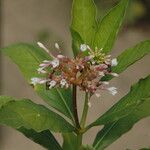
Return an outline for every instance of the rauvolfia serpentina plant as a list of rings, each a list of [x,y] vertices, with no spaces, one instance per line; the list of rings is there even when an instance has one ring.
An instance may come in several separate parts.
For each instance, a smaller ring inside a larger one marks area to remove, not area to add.
[[[15,98],[6,96],[0,96],[0,124],[9,126],[14,128],[22,133],[27,137],[49,150],[102,150],[109,146],[120,137],[131,129],[136,122],[143,118],[150,116],[150,76],[148,76],[136,83],[132,86],[128,94],[124,96],[124,97],[105,113],[88,125],[86,123],[87,116],[89,107],[91,107],[91,102],[90,100],[93,95],[100,97],[104,90],[108,92],[108,94],[117,95],[117,88],[109,86],[109,81],[114,77],[116,77],[134,63],[146,55],[150,52],[150,40],[143,41],[132,47],[125,50],[116,58],[112,58],[109,54],[114,44],[118,32],[123,20],[129,0],[120,0],[117,5],[113,8],[100,20],[96,18],[96,8],[93,0],[73,0],[72,11],[71,31],[72,39],[72,47],[74,55],[74,58],[70,58],[59,53],[57,55],[53,55],[43,44],[39,42],[35,45],[25,44],[17,44],[1,49],[1,51],[12,59],[14,63],[16,63],[30,85],[32,85],[36,93],[49,105],[54,109],[52,110],[42,105],[37,104],[28,99],[15,100]],[[92,145],[84,145],[82,139],[85,133],[90,129],[102,125],[104,126],[97,134]],[[78,116],[77,99],[77,89],[81,90],[81,92],[85,94],[85,102],[82,116]],[[63,144],[60,144],[53,135],[54,132],[60,132],[63,138]],[[56,42],[55,47],[60,51],[59,45]]]

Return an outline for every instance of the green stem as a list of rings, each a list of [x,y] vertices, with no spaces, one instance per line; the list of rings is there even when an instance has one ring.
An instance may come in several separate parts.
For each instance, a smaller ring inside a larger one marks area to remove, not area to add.
[[[78,116],[77,105],[77,97],[76,99],[77,95],[77,89],[75,85],[73,85],[73,111],[76,125],[77,131],[78,129],[77,136],[77,150],[80,150],[82,145],[82,133],[79,132],[81,128],[80,125]]]
[[[73,111],[76,125],[77,129],[80,129],[81,128],[79,122],[78,116],[77,105],[77,99],[76,98],[77,94],[77,90],[75,85],[73,85]]]
[[[78,133],[80,134],[77,134],[77,150],[81,150],[82,142],[82,135],[83,137],[82,133]]]
[[[85,126],[84,132],[88,131],[88,130],[95,125],[91,124],[89,125],[86,127]]]
[[[88,112],[88,107],[89,109],[88,104],[88,93],[86,93],[85,98],[84,107],[81,120],[80,124],[83,129],[85,125]]]

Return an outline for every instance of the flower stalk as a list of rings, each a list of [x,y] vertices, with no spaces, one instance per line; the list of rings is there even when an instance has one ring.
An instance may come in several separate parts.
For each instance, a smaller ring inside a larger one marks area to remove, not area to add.
[[[83,129],[85,125],[88,112],[88,108],[89,108],[88,104],[89,100],[89,96],[87,92],[86,91],[85,98],[84,107],[81,120],[80,124]]]
[[[83,133],[79,133],[77,136],[77,150],[81,150],[82,144]]]
[[[76,125],[77,129],[80,129],[81,128],[79,122],[78,114],[77,107],[77,97],[76,99],[77,95],[77,89],[75,85],[73,85],[73,98],[72,96],[73,100],[73,111]]]

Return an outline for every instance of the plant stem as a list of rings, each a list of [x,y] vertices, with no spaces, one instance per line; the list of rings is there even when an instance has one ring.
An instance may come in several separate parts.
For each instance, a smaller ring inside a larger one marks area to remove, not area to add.
[[[88,104],[88,93],[86,93],[85,98],[84,107],[81,120],[80,124],[83,129],[85,125],[88,112],[88,107],[89,109]]]
[[[90,129],[90,128],[94,126],[95,125],[92,124],[88,125],[86,128],[85,126],[84,132],[85,132]]]
[[[77,97],[76,99],[77,95],[77,89],[75,85],[73,85],[73,111],[76,125],[76,127],[78,130],[79,132],[81,128],[80,125],[78,116],[77,105]],[[77,135],[77,150],[80,150],[82,145],[82,133],[78,132]]]
[[[79,122],[77,108],[77,102],[76,98],[77,94],[77,90],[75,85],[73,85],[73,111],[76,125],[76,126],[79,130],[81,128]]]
[[[82,145],[82,133],[79,133],[77,136],[77,150],[80,150]]]

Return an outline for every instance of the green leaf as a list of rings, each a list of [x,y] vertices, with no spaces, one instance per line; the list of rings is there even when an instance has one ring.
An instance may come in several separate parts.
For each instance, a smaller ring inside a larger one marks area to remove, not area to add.
[[[93,0],[73,0],[72,11],[72,18],[71,29],[72,29],[78,33],[80,35],[84,42],[85,43],[91,46],[92,44],[93,37],[94,37],[97,26],[96,19],[96,10],[95,5]],[[73,38],[75,38],[74,35],[73,33]]]
[[[85,145],[87,146],[84,146],[80,149],[83,150],[95,150],[95,148],[90,145]]]
[[[132,86],[130,92],[125,96],[116,104],[105,113],[92,124],[93,125],[99,125],[106,124],[119,120],[119,119],[124,117],[133,112],[141,105],[150,98],[150,76],[149,76],[144,79],[141,79],[139,82]]]
[[[50,131],[46,130],[41,132],[37,132],[32,129],[27,129],[22,127],[17,130],[21,132],[22,132],[25,136],[29,138],[35,142],[41,145],[49,150],[53,150],[53,149],[57,150],[61,150],[61,148],[59,144],[56,140],[55,138]],[[13,99],[12,97],[4,96],[0,96],[0,108],[6,104],[10,101],[14,100]]]
[[[3,105],[0,110],[0,124],[7,125],[12,127],[16,129],[18,129],[21,127],[27,128],[28,129],[32,129],[38,132],[40,132],[49,129],[56,132],[69,132],[74,131],[74,127],[73,127],[64,119],[62,117],[46,108],[45,106],[36,104],[29,100],[24,99],[19,101],[15,101],[13,100],[8,102]],[[3,96],[0,96],[0,103],[2,102],[3,104]]]
[[[36,77],[40,77],[41,75],[37,73],[37,69],[39,68],[39,64],[44,60],[49,60],[51,59],[49,55],[42,49],[37,46],[35,46],[27,44],[16,44],[2,49],[3,52],[12,59],[13,62],[18,65],[19,68],[30,85],[31,78]],[[46,87],[43,85],[39,86],[39,85],[35,87],[35,90],[38,94],[40,96],[51,106],[57,110],[73,120],[72,107],[72,97],[71,90],[59,89],[46,90]]]
[[[0,96],[0,110],[1,108],[1,107],[10,101],[12,101],[13,98],[12,97],[4,96]]]
[[[73,109],[72,102],[72,94],[71,89],[54,88],[50,90],[47,90],[45,86],[41,85],[39,85],[35,87],[35,90],[43,99],[44,100],[51,106],[71,119],[74,120],[73,114],[72,111],[73,113],[72,107]]]
[[[48,150],[62,150],[61,146],[59,144],[56,140],[52,133],[48,130],[43,131],[41,132],[37,132],[31,129],[27,129],[22,127],[17,130],[21,132],[26,136],[26,137],[39,144]]]
[[[126,50],[117,57],[118,63],[118,65],[112,68],[112,71],[118,73],[118,74],[122,72],[127,69],[130,65],[134,64],[134,63],[142,58],[146,55],[150,53],[150,40],[145,40],[147,41],[143,41],[138,44],[135,46]],[[103,80],[109,80],[113,77],[111,76],[106,76],[108,77],[104,77]]]
[[[105,125],[103,129],[98,133],[94,142],[94,146],[96,149],[97,150],[102,150],[104,149],[116,140],[125,133],[129,131],[133,126],[135,123],[144,118],[150,116],[150,76],[149,76],[146,78],[141,80],[131,88],[131,92],[130,92],[124,97],[107,112],[101,117],[97,120],[95,125],[102,124],[104,124]]]
[[[75,32],[72,32],[73,43],[72,45],[75,56],[79,51],[79,44],[83,43],[83,42],[87,44],[91,47],[93,48],[94,47],[103,48],[103,51],[106,53],[110,52],[113,46],[116,39],[117,34],[123,21],[127,6],[129,0],[122,0],[112,9],[111,10],[102,20],[97,23],[96,16],[96,8],[93,0],[73,0],[72,12],[72,16],[71,31],[73,30]]]
[[[77,55],[80,50],[80,45],[84,43],[84,42],[78,32],[77,32],[71,28],[70,31],[71,29],[72,38],[73,36],[72,41],[72,47],[74,55],[75,57]]]
[[[118,56],[117,61],[118,59],[118,64],[117,66],[113,68],[113,72],[120,73],[124,71],[128,67],[137,61],[142,58],[146,55],[150,53],[150,40],[148,40],[146,41],[140,42],[140,43],[133,47],[126,50],[121,54]]]
[[[118,139],[119,138],[125,133],[129,131],[133,126],[136,123],[140,120],[148,116],[150,116],[150,98],[149,98],[138,107],[137,107],[135,111],[129,114],[129,115],[122,118],[112,123],[110,123],[104,126],[104,128],[98,133],[94,142],[94,146],[96,150],[103,150],[108,146]]]
[[[77,150],[77,136],[73,133],[64,133],[62,134],[63,138],[63,150]]]
[[[124,16],[126,11],[127,5],[129,0],[121,0],[118,5],[117,5],[112,9],[110,11],[102,20],[103,21],[100,21],[98,26],[98,30],[95,36],[94,47],[103,48],[103,52],[107,53],[110,52],[113,46],[116,39],[117,34],[123,21]]]

